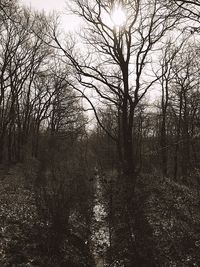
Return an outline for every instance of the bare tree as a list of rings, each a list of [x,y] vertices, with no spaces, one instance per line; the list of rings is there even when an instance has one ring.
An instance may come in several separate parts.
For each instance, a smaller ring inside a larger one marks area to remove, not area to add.
[[[174,178],[177,179],[179,162],[181,161],[181,174],[183,177],[187,177],[191,170],[192,163],[191,150],[192,131],[194,122],[192,118],[194,118],[196,112],[193,105],[194,95],[198,96],[199,86],[199,79],[198,75],[199,71],[198,57],[198,53],[195,47],[189,48],[187,44],[181,52],[175,61],[173,65],[173,70],[174,76],[172,82],[172,94],[175,100],[171,100],[174,109],[174,113],[176,117],[177,121],[176,130],[177,130],[176,137],[175,152],[174,165]],[[188,50],[184,53],[182,52]],[[180,160],[177,158],[180,157]]]
[[[53,28],[53,37],[57,45],[65,54],[70,61],[77,74],[76,78],[83,89],[74,86],[81,94],[87,98],[93,108],[98,121],[103,128],[110,136],[114,141],[119,142],[119,140],[108,131],[101,122],[96,111],[95,105],[90,97],[89,99],[87,93],[84,93],[84,88],[93,90],[104,103],[112,103],[119,111],[122,141],[120,140],[120,146],[122,153],[122,161],[124,177],[127,184],[132,185],[134,189],[137,175],[136,162],[133,151],[133,123],[135,110],[138,104],[142,99],[151,87],[159,78],[154,76],[149,75],[152,67],[153,50],[158,48],[157,44],[159,43],[168,30],[172,29],[175,24],[175,20],[165,7],[158,1],[131,1],[113,2],[94,0],[96,1],[84,1],[74,0],[74,5],[73,12],[82,18],[87,24],[81,37],[87,44],[88,53],[84,56],[77,54],[77,50],[63,47],[57,36],[56,27]],[[120,26],[112,21],[112,14],[115,8],[121,8],[126,14],[126,19]]]
[[[185,28],[186,26],[190,29],[191,33],[199,33],[199,22],[200,15],[199,17],[200,5],[200,1],[198,0],[175,0],[170,0],[169,2],[170,8],[174,8],[176,9],[178,7],[180,11],[179,15],[183,18],[184,23],[183,24]],[[189,18],[189,23],[187,23],[187,21]],[[192,25],[191,23],[192,21]]]
[[[1,128],[0,126],[1,144],[1,153],[4,154],[4,146],[7,146],[8,161],[22,159],[23,149],[27,141],[30,131],[31,118],[33,117],[33,97],[38,98],[34,93],[34,80],[38,72],[44,71],[47,67],[48,59],[52,51],[47,46],[42,39],[37,36],[35,32],[39,31],[41,38],[43,31],[39,26],[37,16],[30,16],[30,11],[16,6],[14,11],[10,1],[10,3],[2,13],[5,18],[2,22],[0,36],[1,40],[0,55],[1,60],[0,65],[1,70],[0,77],[0,85],[1,89],[0,102]]]
[[[169,41],[164,48],[162,57],[160,61],[161,68],[162,70],[162,74],[160,79],[161,89],[161,116],[160,137],[160,144],[162,163],[162,171],[164,176],[167,176],[168,173],[167,168],[168,163],[167,134],[167,120],[168,112],[170,97],[171,91],[170,93],[170,88],[171,82],[174,76],[173,69],[173,63],[185,42],[186,42],[188,38],[186,37],[180,42],[181,43],[174,46],[171,42],[169,39]]]

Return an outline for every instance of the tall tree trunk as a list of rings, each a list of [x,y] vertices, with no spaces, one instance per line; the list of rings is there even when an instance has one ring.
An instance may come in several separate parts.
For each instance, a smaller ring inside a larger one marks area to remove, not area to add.
[[[3,162],[4,158],[3,154],[4,156],[4,136],[3,132],[0,136],[0,164]]]
[[[188,112],[187,97],[187,93],[186,88],[183,93],[184,106],[183,119],[183,124],[182,128],[183,130],[183,145],[182,162],[182,176],[186,178],[187,178],[190,166],[190,138],[189,133],[188,116]]]
[[[167,168],[167,163],[168,159],[167,154],[167,149],[166,132],[166,112],[163,112],[162,122],[161,127],[161,149],[162,165],[162,170],[163,176],[165,176],[166,177],[168,173]]]
[[[179,107],[178,121],[177,126],[177,132],[175,148],[174,161],[174,180],[177,180],[178,172],[178,161],[179,151],[180,143],[179,145],[180,140],[181,128],[182,112],[182,108],[183,102],[182,92],[180,92]]]
[[[123,72],[124,92],[123,102],[122,113],[122,125],[123,147],[123,171],[127,185],[128,186],[132,187],[134,190],[135,182],[136,184],[135,169],[135,165],[133,155],[133,123],[134,109],[130,102],[129,101],[130,97],[129,96],[129,82],[128,65],[124,64]]]
[[[162,172],[164,177],[165,176],[166,177],[168,173],[167,164],[168,166],[167,144],[166,124],[167,114],[168,105],[169,97],[169,90],[168,86],[169,80],[170,71],[168,71],[168,75],[166,76],[165,74],[162,78],[162,90],[161,109],[162,113],[161,132],[161,137],[160,141],[161,149],[161,156],[162,164],[161,162],[162,168]],[[165,65],[163,71],[165,72],[167,65]]]

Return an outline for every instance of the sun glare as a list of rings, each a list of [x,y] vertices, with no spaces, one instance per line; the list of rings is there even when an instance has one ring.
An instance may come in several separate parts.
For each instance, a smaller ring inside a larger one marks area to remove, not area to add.
[[[115,6],[117,7],[114,7],[110,14],[106,12],[102,14],[103,16],[104,23],[108,25],[108,26],[112,28],[117,27],[123,27],[126,23],[127,17],[124,9],[120,6]]]
[[[114,9],[111,14],[111,19],[114,25],[114,26],[121,27],[119,26],[124,26],[124,25],[126,21],[126,16],[125,11],[121,8],[123,7],[118,7],[114,8]]]

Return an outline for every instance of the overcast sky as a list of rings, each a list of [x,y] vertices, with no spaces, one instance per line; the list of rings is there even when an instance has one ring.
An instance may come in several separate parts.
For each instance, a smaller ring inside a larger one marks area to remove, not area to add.
[[[80,20],[76,19],[78,18],[72,15],[67,15],[66,0],[20,0],[20,2],[26,6],[27,6],[40,11],[51,12],[55,11],[60,12],[61,16],[62,27],[66,30],[72,31],[78,29],[78,28],[80,25]]]
[[[63,11],[66,5],[65,2],[67,1],[63,0],[21,0],[21,2],[29,6],[31,6],[36,9],[43,10],[43,9],[48,12],[49,11],[57,10],[58,11]]]

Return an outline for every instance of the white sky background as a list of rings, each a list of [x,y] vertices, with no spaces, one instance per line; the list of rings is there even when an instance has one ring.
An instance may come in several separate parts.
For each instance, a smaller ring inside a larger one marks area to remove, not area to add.
[[[48,13],[57,12],[60,14],[61,22],[61,27],[66,31],[74,31],[78,30],[81,25],[81,22],[79,18],[76,18],[78,17],[74,15],[70,15],[68,10],[67,9],[67,1],[70,1],[68,0],[20,0],[20,3],[26,6],[39,11],[45,11],[48,15]]]
[[[44,10],[43,9],[48,12],[49,11],[57,10],[58,11],[62,11],[65,6],[66,6],[65,1],[66,0],[22,0],[20,1],[26,5],[31,6],[36,9],[40,10]]]

